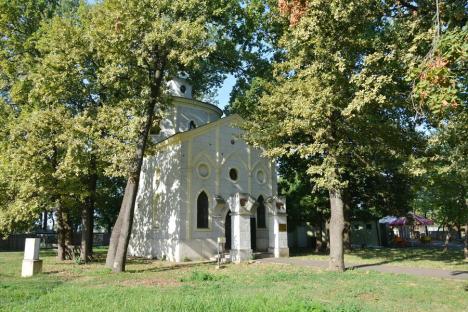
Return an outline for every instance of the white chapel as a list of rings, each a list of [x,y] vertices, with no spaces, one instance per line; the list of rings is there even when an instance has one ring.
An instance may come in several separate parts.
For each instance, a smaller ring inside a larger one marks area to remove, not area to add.
[[[129,255],[178,261],[209,259],[218,253],[218,239],[225,240],[225,249],[229,252],[231,261],[238,262],[252,259],[254,251],[267,252],[276,257],[288,256],[286,206],[285,199],[277,196],[277,175],[274,162],[270,159],[262,157],[261,150],[249,146],[242,138],[242,130],[237,126],[243,121],[237,114],[222,118],[223,113],[217,106],[193,99],[191,86],[184,79],[173,79],[167,84],[173,96],[173,103],[160,124],[161,132],[152,138],[156,143],[156,153],[144,159],[136,203],[133,228],[129,246]]]

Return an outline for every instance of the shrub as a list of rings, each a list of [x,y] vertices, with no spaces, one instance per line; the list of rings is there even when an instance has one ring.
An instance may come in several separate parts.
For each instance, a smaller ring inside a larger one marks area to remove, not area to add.
[[[426,244],[427,244],[431,243],[431,239],[432,240],[430,236],[424,236],[420,237],[420,239],[421,243]]]
[[[191,276],[187,278],[183,278],[182,277],[181,282],[196,281],[211,281],[215,280],[215,276],[207,272],[193,271],[195,272],[192,272]]]

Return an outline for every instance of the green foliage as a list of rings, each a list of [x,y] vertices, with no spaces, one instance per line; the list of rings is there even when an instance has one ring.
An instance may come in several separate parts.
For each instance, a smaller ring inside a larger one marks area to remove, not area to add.
[[[248,139],[254,144],[264,147],[269,156],[293,159],[291,163],[297,172],[304,172],[303,164],[298,165],[297,157],[303,158],[314,189],[346,188],[345,199],[351,207],[351,216],[363,218],[388,214],[403,214],[410,209],[418,187],[411,187],[427,171],[431,171],[439,185],[458,194],[446,194],[448,201],[441,205],[457,207],[451,210],[461,215],[465,213],[466,131],[466,17],[461,0],[440,2],[440,37],[435,41],[435,4],[430,1],[401,2],[355,1],[279,1],[279,10],[271,9],[268,24],[283,29],[276,32],[278,40],[270,42],[276,52],[272,70],[257,75],[250,86],[246,86],[231,105],[231,109],[247,118]],[[288,192],[294,207],[300,206],[298,197],[304,199],[303,205],[304,211],[310,211],[308,196],[303,190],[300,195]],[[435,127],[430,136],[421,133],[417,126],[423,124]],[[299,183],[293,175],[282,180],[292,189]],[[309,188],[307,178],[301,175],[300,182]],[[422,180],[427,182],[432,180],[426,175]],[[422,111],[428,113],[421,117],[417,113]]]
[[[76,178],[67,179],[67,171],[62,160],[64,159],[67,139],[64,134],[67,128],[72,125],[67,123],[67,113],[62,109],[54,109],[22,114],[7,125],[8,133],[2,154],[2,161],[0,169],[6,185],[4,193],[7,197],[4,209],[0,210],[0,228],[3,235],[14,230],[17,226],[30,224],[40,212],[55,207],[56,200],[63,197],[64,201],[70,199],[70,190],[74,188],[77,182]],[[79,197],[80,193],[74,195]]]
[[[466,73],[468,54],[468,27],[461,27],[449,28],[441,34],[440,40],[435,34],[434,45],[428,55],[410,73],[409,78],[414,80],[413,96],[421,111],[427,111],[431,120],[436,121],[448,116],[466,111],[467,95]]]
[[[112,0],[91,4],[72,0],[60,1],[0,1],[0,54],[0,117],[6,126],[1,131],[0,191],[2,202],[0,231],[4,233],[29,226],[41,210],[54,210],[59,206],[73,212],[95,193],[103,198],[98,199],[98,217],[108,226],[122,193],[120,181],[114,187],[108,185],[134,173],[136,166],[135,149],[148,113],[148,103],[156,104],[154,116],[155,124],[159,121],[170,102],[164,91],[165,81],[179,75],[186,75],[195,85],[197,94],[209,93],[210,88],[220,84],[225,72],[234,70],[237,65],[236,43],[246,37],[246,30],[239,31],[237,27],[245,17],[238,1],[124,1]],[[153,85],[158,69],[164,82],[159,86]],[[97,191],[88,185],[94,176],[98,179]],[[33,122],[33,116],[51,120],[50,123]],[[27,161],[42,164],[25,168]],[[112,196],[107,191],[118,192]]]
[[[321,189],[346,188],[351,179],[360,176],[381,174],[380,158],[405,159],[407,135],[412,131],[407,111],[401,109],[401,102],[393,100],[401,87],[395,85],[400,73],[396,56],[386,55],[387,44],[383,44],[385,33],[376,30],[386,26],[382,19],[387,9],[385,4],[374,1],[345,3],[340,1],[325,2],[314,1],[307,4],[307,9],[297,25],[288,28],[279,42],[279,47],[286,51],[286,61],[275,63],[275,77],[271,82],[261,83],[263,91],[258,107],[250,117],[249,130],[249,139],[256,144],[264,146],[269,156],[286,156],[297,155],[308,161],[308,173],[313,178],[314,186]],[[383,142],[392,146],[382,146]]]
[[[288,228],[293,230],[296,225],[300,225],[308,222],[313,225],[320,226],[325,223],[325,221],[329,219],[330,211],[328,203],[328,194],[321,192],[312,193],[313,185],[310,178],[306,173],[307,163],[297,157],[283,158],[280,162],[279,173],[281,178],[278,180],[279,193],[287,198],[288,212]]]
[[[466,77],[467,41],[466,14],[463,1],[444,1],[439,4],[440,17],[433,20],[415,19],[414,24],[418,26],[425,22],[424,27],[414,28],[417,33],[412,42],[405,57],[408,65],[407,79],[414,82],[412,93],[417,112],[422,113],[426,120],[427,142],[424,152],[412,158],[408,164],[409,171],[420,180],[415,187],[416,196],[413,202],[414,208],[421,212],[426,213],[440,224],[451,225],[468,223],[467,188],[467,166],[466,157],[468,149],[467,144],[467,89]]]
[[[198,282],[213,281],[217,278],[211,274],[207,272],[195,271],[193,271],[190,277],[181,279],[181,282],[187,282],[194,281]]]
[[[467,200],[468,178],[467,171],[468,165],[466,156],[468,152],[468,147],[466,139],[468,132],[466,125],[468,121],[466,112],[462,112],[443,124],[430,135],[424,155],[418,158],[414,158],[409,164],[411,171],[419,180],[415,187],[417,195],[413,202],[414,209],[427,214],[439,224],[454,226],[462,225],[468,223],[468,211]]]

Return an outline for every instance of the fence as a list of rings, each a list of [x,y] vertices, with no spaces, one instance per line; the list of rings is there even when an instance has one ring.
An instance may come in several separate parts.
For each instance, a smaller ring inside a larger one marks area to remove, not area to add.
[[[57,244],[57,233],[31,233],[29,234],[15,234],[11,235],[5,240],[0,239],[0,251],[20,251],[24,250],[26,238],[41,238],[41,248],[56,248]],[[93,246],[106,246],[109,244],[110,234],[108,233],[93,233]],[[75,245],[80,245],[81,241],[81,232],[73,233],[72,243]]]

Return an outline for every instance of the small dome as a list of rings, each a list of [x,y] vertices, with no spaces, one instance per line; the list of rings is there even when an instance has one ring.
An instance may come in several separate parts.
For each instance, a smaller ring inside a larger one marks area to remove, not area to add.
[[[175,96],[182,97],[189,99],[192,99],[192,87],[187,81],[187,80],[180,78],[174,78],[167,83],[167,87],[168,87],[170,93]]]

